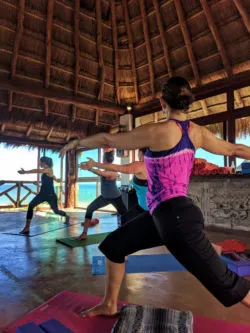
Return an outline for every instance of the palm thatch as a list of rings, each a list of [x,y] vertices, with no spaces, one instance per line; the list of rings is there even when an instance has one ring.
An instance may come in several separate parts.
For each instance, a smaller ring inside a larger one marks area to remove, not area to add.
[[[19,142],[56,144],[60,146],[74,136],[84,136],[101,131],[110,131],[119,124],[119,114],[123,114],[125,105],[134,105],[134,114],[138,115],[136,105],[140,105],[140,115],[148,109],[147,103],[155,99],[164,81],[174,75],[181,75],[187,78],[193,87],[199,89],[216,80],[230,80],[240,73],[250,71],[250,0],[118,0],[90,0],[86,1],[74,0],[1,0],[0,5],[1,18],[0,23],[0,82],[12,84],[0,87],[1,132],[0,140],[7,141],[16,137]],[[225,94],[221,93],[216,96],[196,101],[190,111],[190,119],[227,111]],[[235,109],[249,106],[250,87],[235,90]],[[21,91],[23,86],[30,88],[30,95]],[[51,92],[57,94],[57,99],[51,98]],[[13,90],[13,84],[17,85],[19,89]],[[36,93],[31,92],[36,88]],[[156,117],[161,118],[161,113]],[[152,121],[156,118],[153,114]]]

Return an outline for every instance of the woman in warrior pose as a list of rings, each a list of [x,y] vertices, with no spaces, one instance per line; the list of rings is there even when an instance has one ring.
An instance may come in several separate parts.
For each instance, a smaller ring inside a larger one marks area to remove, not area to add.
[[[246,306],[250,306],[250,282],[231,271],[218,255],[204,233],[204,223],[203,216],[200,210],[187,196],[188,186],[196,149],[201,148],[211,153],[227,156],[235,156],[245,159],[250,159],[250,148],[244,145],[230,143],[219,139],[205,128],[187,120],[186,112],[194,99],[188,82],[183,77],[172,77],[163,86],[160,101],[167,120],[156,124],[151,124],[137,128],[128,133],[113,134],[101,133],[82,140],[77,140],[63,148],[62,155],[68,150],[78,145],[89,148],[98,147],[113,147],[121,149],[135,149],[145,147],[149,147],[145,155],[145,160],[148,176],[148,186],[147,203],[153,218],[146,221],[139,217],[108,235],[99,247],[107,258],[106,291],[103,301],[95,307],[81,313],[82,316],[111,315],[117,313],[117,300],[125,269],[125,256],[139,250],[157,246],[163,242],[180,263],[204,285],[224,306],[228,307],[240,302]]]
[[[29,204],[27,213],[26,224],[24,228],[20,233],[24,234],[28,234],[30,230],[30,226],[31,220],[33,216],[33,209],[40,204],[44,202],[48,203],[55,214],[65,217],[67,223],[69,223],[69,216],[63,211],[58,209],[58,200],[54,188],[53,181],[56,179],[53,173],[53,162],[51,158],[44,156],[40,158],[40,169],[25,170],[21,168],[18,172],[20,174],[42,174],[41,180],[42,182],[40,191],[35,197]]]
[[[113,171],[102,171],[91,168],[88,170],[99,176],[101,180],[101,195],[97,198],[88,206],[86,211],[85,220],[83,224],[84,225],[84,229],[82,233],[77,240],[83,240],[87,238],[87,234],[91,221],[93,213],[97,210],[111,204],[116,208],[119,215],[121,215],[121,221],[125,223],[124,217],[127,212],[127,210],[122,200],[121,193],[117,187],[116,182],[118,178],[118,173]],[[111,164],[114,160],[114,150],[104,152],[103,162],[107,164]],[[79,165],[84,167],[84,162]]]
[[[137,195],[138,204],[131,208],[125,215],[126,221],[130,221],[138,215],[142,213],[148,212],[148,209],[146,201],[146,194],[148,189],[147,178],[147,172],[146,167],[144,161],[144,155],[146,151],[146,148],[140,148],[138,155],[139,160],[125,165],[121,165],[108,163],[102,163],[96,162],[92,159],[85,163],[82,163],[81,166],[84,169],[91,169],[95,167],[101,169],[108,171],[134,175],[133,178],[132,183]]]

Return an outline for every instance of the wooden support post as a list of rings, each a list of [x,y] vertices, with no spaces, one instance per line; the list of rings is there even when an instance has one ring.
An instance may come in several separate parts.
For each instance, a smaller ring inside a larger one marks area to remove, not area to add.
[[[16,34],[14,44],[12,61],[11,68],[11,73],[10,78],[12,78],[15,76],[19,50],[19,47],[23,32],[24,13],[25,9],[25,0],[19,0],[18,16],[17,21]],[[12,112],[13,100],[13,91],[9,91],[9,99],[8,110]]]
[[[97,109],[96,114],[96,120],[95,123],[96,121],[96,126],[99,126],[100,113]]]
[[[37,168],[39,168],[40,164],[41,152],[41,148],[38,148],[37,161]],[[37,193],[39,193],[40,189],[40,175],[38,172],[37,177],[37,183],[36,181],[37,185]]]
[[[20,202],[21,188],[21,184],[22,183],[18,182],[17,187],[17,197],[16,204],[16,208],[19,208],[20,206]]]
[[[223,124],[223,135],[222,139],[226,141],[227,141],[227,121],[224,121]],[[224,156],[224,165],[225,167],[228,166],[228,157],[226,156]]]
[[[66,153],[66,179],[65,183],[66,189],[65,194],[66,208],[74,208],[75,206],[75,201],[76,181],[76,153],[75,151],[71,151]]]
[[[60,167],[60,195],[59,200],[61,209],[63,206],[62,199],[63,183],[63,177],[64,165],[63,161],[64,163],[64,157],[59,159],[61,160]]]
[[[234,92],[233,90],[229,90],[227,93],[227,103],[228,121],[228,141],[232,143],[235,143],[235,138],[236,133],[235,126],[235,121],[236,121],[233,115],[234,111]],[[233,161],[236,166],[236,160],[234,156],[233,157],[229,157],[229,166],[232,166]]]
[[[125,20],[126,28],[128,36],[129,45],[131,60],[132,72],[134,84],[134,85],[136,100],[137,105],[139,102],[139,95],[138,88],[137,75],[135,63],[135,53],[133,44],[133,40],[130,22],[129,19],[128,0],[123,0],[123,4],[125,16]]]

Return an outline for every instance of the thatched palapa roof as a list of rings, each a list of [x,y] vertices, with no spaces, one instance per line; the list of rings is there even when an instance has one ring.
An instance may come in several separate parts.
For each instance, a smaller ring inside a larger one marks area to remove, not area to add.
[[[1,140],[11,142],[17,141],[46,145],[62,145],[73,137],[87,135],[101,131],[107,131],[119,124],[119,115],[124,113],[127,105],[133,105],[133,113],[143,115],[144,111],[153,106],[152,102],[156,97],[163,82],[172,75],[181,75],[190,80],[192,86],[200,92],[204,85],[217,80],[230,80],[250,70],[250,0],[242,0],[85,0],[0,0],[0,84]],[[194,117],[223,110],[223,93],[221,95],[197,101],[191,110]],[[237,104],[249,105],[250,89],[245,87],[245,91],[235,90]],[[246,82],[250,82],[246,75]]]

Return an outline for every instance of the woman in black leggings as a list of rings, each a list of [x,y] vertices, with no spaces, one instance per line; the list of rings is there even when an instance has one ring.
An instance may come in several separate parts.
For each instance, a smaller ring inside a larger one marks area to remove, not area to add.
[[[67,146],[62,150],[62,154],[69,149],[73,148],[79,144],[83,147],[93,147],[110,146],[121,149],[134,149],[144,147],[149,147],[145,155],[145,159],[148,175],[148,190],[147,199],[148,207],[153,218],[146,221],[138,218],[109,234],[100,246],[100,250],[104,253],[107,259],[106,290],[103,302],[95,307],[82,313],[82,316],[111,315],[117,312],[117,300],[121,284],[125,271],[125,256],[139,250],[164,244],[182,265],[206,287],[219,302],[228,307],[240,302],[246,306],[250,307],[250,282],[229,270],[226,264],[219,257],[204,233],[204,221],[201,211],[187,196],[188,185],[194,159],[195,150],[199,148],[218,155],[235,156],[245,159],[250,159],[250,148],[243,145],[233,144],[219,139],[211,133],[207,129],[187,120],[186,112],[194,98],[188,83],[183,77],[173,77],[164,84],[160,101],[166,118],[165,122],[143,126],[126,133],[112,134],[103,133],[81,140]]]
[[[66,223],[69,223],[69,216],[63,211],[58,209],[58,201],[57,197],[55,193],[53,182],[56,179],[53,173],[53,162],[51,158],[44,156],[40,158],[40,169],[34,169],[26,171],[23,168],[18,171],[19,174],[32,174],[37,173],[42,174],[41,180],[42,182],[40,191],[35,197],[29,204],[27,213],[26,224],[24,228],[20,233],[23,234],[28,234],[30,230],[30,226],[31,220],[33,216],[33,209],[40,204],[44,202],[48,203],[55,214],[62,216],[66,218]]]
[[[118,176],[118,172],[107,171],[103,171],[96,169],[90,168],[88,170],[97,175],[100,176],[101,184],[101,195],[94,200],[87,208],[85,218],[84,224],[84,229],[82,233],[77,240],[83,240],[87,238],[87,234],[93,214],[97,210],[111,204],[115,207],[118,213],[121,217],[122,224],[126,222],[125,219],[125,214],[128,212],[122,200],[121,193],[117,187],[116,183]],[[111,164],[114,160],[114,150],[104,151],[103,162]],[[81,163],[80,166],[83,169],[87,169],[86,163]]]

